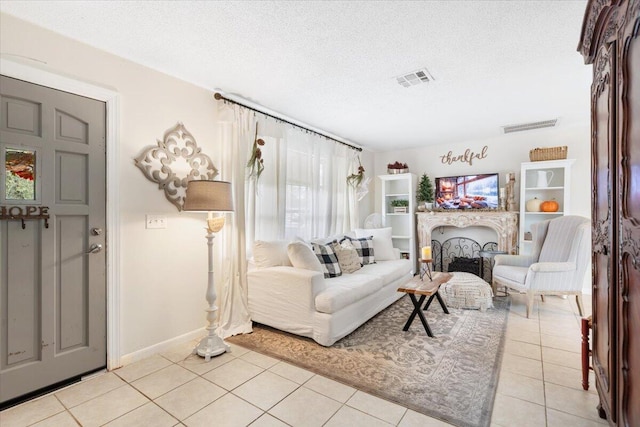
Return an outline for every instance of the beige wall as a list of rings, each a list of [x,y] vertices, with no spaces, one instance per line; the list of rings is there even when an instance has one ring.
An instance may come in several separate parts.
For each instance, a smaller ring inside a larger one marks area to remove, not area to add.
[[[552,128],[497,136],[491,139],[467,141],[455,144],[435,145],[413,150],[391,151],[375,154],[375,175],[387,174],[387,164],[397,161],[408,164],[410,171],[419,176],[426,172],[433,181],[435,177],[490,173],[500,173],[500,187],[504,186],[507,172],[516,172],[516,197],[518,202],[520,187],[520,166],[522,162],[529,162],[529,150],[538,147],[568,146],[568,158],[576,159],[572,169],[571,198],[571,214],[590,217],[590,164],[591,160],[590,147],[590,124],[587,110],[584,124],[580,126],[563,127],[561,122],[557,128]],[[480,160],[474,159],[472,165],[462,162],[455,162],[450,165],[442,162],[441,157],[451,151],[454,156],[464,153],[466,149],[479,154],[486,145],[486,157]],[[377,194],[375,210],[379,211],[379,194]],[[584,102],[589,105],[589,94],[587,89]]]
[[[216,105],[211,92],[16,19],[5,14],[0,14],[0,52],[8,59],[15,55],[46,63],[46,69],[110,88],[120,94],[119,170],[121,245],[121,352],[126,355],[198,329],[205,326],[206,246],[201,215],[180,213],[164,197],[157,185],[147,180],[132,161],[147,145],[153,145],[178,121],[182,122],[218,168],[221,163],[216,124]],[[144,221],[146,213],[167,215],[168,229],[145,230]]]

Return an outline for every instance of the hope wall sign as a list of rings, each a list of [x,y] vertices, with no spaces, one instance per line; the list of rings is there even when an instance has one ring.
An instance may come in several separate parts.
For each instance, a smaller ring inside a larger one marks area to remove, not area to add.
[[[44,219],[45,228],[48,228],[48,220],[50,216],[48,212],[49,207],[43,206],[35,206],[27,205],[25,206],[0,206],[0,220],[21,220],[23,230],[25,226],[24,220],[33,220]]]

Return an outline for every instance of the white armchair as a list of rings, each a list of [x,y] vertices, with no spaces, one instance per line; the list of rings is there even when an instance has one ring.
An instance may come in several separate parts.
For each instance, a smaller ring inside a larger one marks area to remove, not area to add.
[[[575,295],[580,315],[583,316],[582,291],[583,283],[590,257],[591,250],[590,235],[590,219],[578,216],[564,216],[532,225],[532,234],[533,238],[531,255],[524,256],[518,255],[499,255],[495,257],[492,286],[495,294],[496,288],[499,285],[527,294],[527,317],[529,317],[533,304],[534,295],[557,295]]]

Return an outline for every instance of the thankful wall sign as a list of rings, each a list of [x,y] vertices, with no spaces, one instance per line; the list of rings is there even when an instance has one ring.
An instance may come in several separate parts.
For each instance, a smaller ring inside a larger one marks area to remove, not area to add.
[[[452,151],[450,151],[446,154],[441,156],[440,157],[442,163],[450,165],[454,163],[459,162],[467,163],[470,165],[472,165],[474,159],[482,160],[487,157],[488,146],[485,145],[482,149],[480,153],[476,153],[472,151],[468,147],[463,154],[457,155],[453,155]]]

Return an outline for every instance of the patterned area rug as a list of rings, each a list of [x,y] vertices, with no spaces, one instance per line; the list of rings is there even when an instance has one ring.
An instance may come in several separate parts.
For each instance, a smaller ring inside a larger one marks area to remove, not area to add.
[[[413,307],[409,297],[405,296],[328,349],[310,339],[296,336],[259,324],[254,324],[254,333],[230,337],[228,341],[267,355],[280,359],[422,413],[458,426],[489,427],[504,344],[507,317],[510,301],[507,297],[494,300],[495,308],[482,312],[475,310],[449,309],[450,315],[445,314],[435,299],[425,315],[436,338],[429,338],[417,317],[407,332],[401,331]]]

